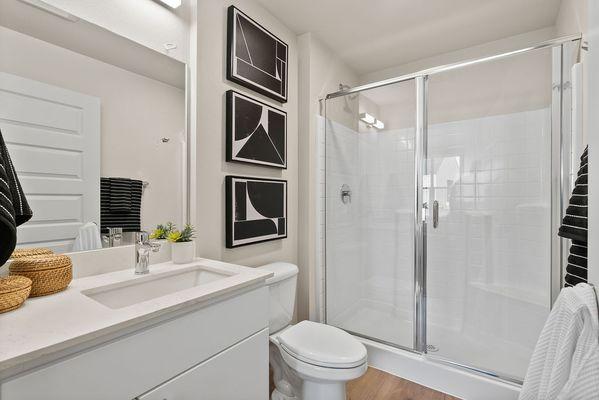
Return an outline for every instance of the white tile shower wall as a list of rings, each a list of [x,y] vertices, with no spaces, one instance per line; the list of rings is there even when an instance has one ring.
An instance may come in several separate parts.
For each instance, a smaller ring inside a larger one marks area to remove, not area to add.
[[[548,109],[431,125],[429,129],[429,152],[435,167],[435,198],[441,199],[441,222],[438,230],[430,231],[428,261],[429,323],[472,334],[484,333],[503,341],[517,342],[529,352],[548,310],[550,204],[549,155],[550,113]],[[318,238],[324,239],[324,222],[327,217],[327,255],[321,241],[319,261],[321,269],[326,255],[328,263],[329,321],[361,299],[393,306],[411,322],[413,262],[412,212],[413,208],[413,129],[406,129],[376,133],[358,133],[328,120],[327,125],[326,167],[323,153],[319,158],[320,207],[325,205],[324,193],[328,196],[327,216],[321,208]],[[338,200],[341,183],[349,183],[353,190],[352,204],[346,207]],[[324,151],[325,124],[319,116],[319,150]]]
[[[358,145],[358,137],[354,131],[340,124],[325,121],[327,134],[325,143],[326,183],[324,190],[325,198],[327,202],[326,214],[321,215],[326,221],[327,236],[326,241],[326,264],[336,268],[327,268],[326,272],[329,284],[328,288],[329,294],[334,295],[334,301],[327,302],[328,317],[333,321],[341,313],[352,307],[353,303],[362,297],[359,292],[362,279],[360,265],[360,236],[358,220],[359,214],[359,204],[355,198],[355,192],[359,184]],[[343,184],[348,184],[354,193],[351,200],[346,204],[341,203],[340,189]]]
[[[407,128],[370,133],[362,133],[358,135],[359,145],[360,185],[357,198],[360,204],[360,217],[361,263],[364,279],[362,283],[364,299],[392,309],[395,316],[401,315],[401,320],[412,321],[413,298],[411,294],[413,283],[413,215],[414,193],[414,160],[413,149],[414,129]]]
[[[316,235],[322,240],[317,246],[319,265],[323,267],[325,258],[329,267],[326,272],[329,279],[327,308],[329,321],[351,330],[352,326],[343,323],[360,308],[373,306],[398,319],[405,322],[408,336],[411,329],[413,254],[413,223],[412,219],[414,163],[413,156],[413,129],[394,130],[383,133],[358,133],[340,124],[317,117],[319,152],[318,176],[320,181],[318,189],[320,201],[319,224],[320,232]],[[352,191],[351,203],[343,204],[340,197],[340,186],[345,183],[349,185]],[[327,231],[326,242],[326,255],[324,254],[325,222]],[[363,332],[354,327],[359,333],[376,335],[376,331]],[[397,341],[392,332],[388,341]],[[321,282],[320,294],[324,292],[324,281]]]

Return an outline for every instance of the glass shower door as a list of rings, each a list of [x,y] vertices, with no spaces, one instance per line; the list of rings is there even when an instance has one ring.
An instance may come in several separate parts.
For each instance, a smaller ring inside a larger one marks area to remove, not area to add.
[[[405,348],[413,348],[414,286],[414,186],[415,86],[413,81],[407,81],[326,100],[326,118],[319,120],[319,148],[324,149],[321,159],[320,175],[326,211],[321,213],[326,247],[324,254],[326,265],[326,322],[355,334]]]
[[[547,48],[503,59],[439,73],[428,77],[427,165],[424,180],[424,196],[429,205],[427,216],[427,348],[430,355],[519,380],[523,378],[536,341],[550,309],[551,233],[552,196],[551,185],[552,157],[551,118],[552,96],[552,48]]]

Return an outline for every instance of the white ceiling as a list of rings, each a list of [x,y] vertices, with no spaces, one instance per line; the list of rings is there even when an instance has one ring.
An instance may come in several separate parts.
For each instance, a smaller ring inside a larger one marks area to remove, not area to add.
[[[560,0],[258,0],[269,11],[297,34],[312,32],[342,58],[358,74],[376,71],[401,64],[535,30],[554,25],[560,6]]]

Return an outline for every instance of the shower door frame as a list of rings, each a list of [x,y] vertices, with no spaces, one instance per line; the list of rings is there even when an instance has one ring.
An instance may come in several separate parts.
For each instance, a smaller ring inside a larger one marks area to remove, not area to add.
[[[413,348],[407,347],[350,331],[353,335],[404,350],[421,354],[432,361],[442,363],[491,378],[512,383],[521,384],[521,379],[468,365],[439,356],[427,354],[427,302],[426,289],[427,268],[426,257],[428,211],[424,196],[424,177],[427,173],[427,151],[428,129],[427,113],[429,76],[460,68],[502,59],[546,48],[552,48],[551,148],[551,263],[549,297],[548,301],[551,306],[557,297],[562,286],[564,266],[566,262],[568,242],[557,235],[563,216],[564,206],[568,204],[570,188],[571,114],[563,111],[571,109],[571,96],[564,95],[571,92],[570,75],[573,54],[580,49],[582,36],[578,34],[558,38],[520,49],[490,56],[436,67],[405,75],[334,92],[320,100],[325,102],[324,112],[326,118],[326,100],[398,83],[414,80],[416,87],[416,126],[414,151],[415,167],[414,238],[414,281]],[[327,323],[327,308],[326,259],[325,255],[324,260],[324,322]],[[326,255],[326,220],[325,220],[324,251]],[[325,216],[327,206],[325,201]]]

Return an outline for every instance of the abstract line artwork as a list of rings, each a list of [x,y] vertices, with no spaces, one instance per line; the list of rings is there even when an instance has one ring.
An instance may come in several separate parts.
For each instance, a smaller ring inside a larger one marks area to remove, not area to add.
[[[287,181],[281,180],[234,176],[226,176],[226,247],[230,248],[278,239],[287,238]]]
[[[287,102],[287,73],[288,45],[283,42],[234,6],[230,6],[228,10],[227,69],[227,79],[235,82],[280,102]]]
[[[226,152],[226,161],[237,161],[281,168],[286,168],[286,124],[287,116],[285,112],[269,106],[261,102],[231,90],[226,93],[227,102],[226,111],[226,131],[227,135]]]

